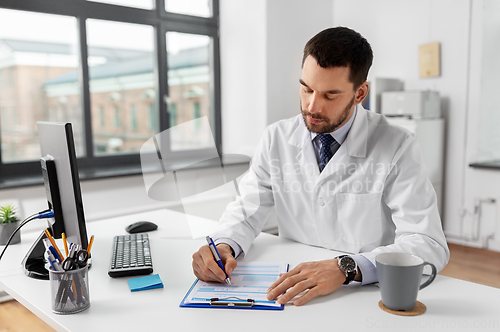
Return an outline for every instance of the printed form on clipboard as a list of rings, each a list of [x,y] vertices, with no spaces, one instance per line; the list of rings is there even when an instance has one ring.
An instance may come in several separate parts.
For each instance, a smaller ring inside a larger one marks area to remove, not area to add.
[[[284,306],[274,301],[267,300],[267,289],[279,278],[280,274],[288,271],[288,264],[281,262],[239,262],[238,265],[231,275],[231,286],[220,283],[205,282],[197,279],[186,295],[180,306],[183,307],[211,307],[242,308],[271,310],[274,309],[281,310]]]

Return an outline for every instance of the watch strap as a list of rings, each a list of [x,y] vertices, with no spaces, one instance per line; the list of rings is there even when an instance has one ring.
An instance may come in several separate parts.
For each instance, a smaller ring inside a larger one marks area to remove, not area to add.
[[[346,285],[348,284],[352,281],[353,281],[357,273],[355,272],[350,272],[348,273],[347,274],[346,279],[344,283],[342,284]]]

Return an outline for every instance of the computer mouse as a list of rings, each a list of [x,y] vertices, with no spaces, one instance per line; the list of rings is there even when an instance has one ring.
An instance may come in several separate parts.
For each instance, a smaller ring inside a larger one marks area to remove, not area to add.
[[[147,221],[139,221],[128,225],[125,229],[129,234],[145,232],[156,230],[158,227],[157,225],[151,222]]]

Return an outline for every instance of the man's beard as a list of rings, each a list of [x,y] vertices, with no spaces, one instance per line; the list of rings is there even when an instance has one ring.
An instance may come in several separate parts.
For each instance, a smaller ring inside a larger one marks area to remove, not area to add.
[[[334,131],[340,127],[349,115],[350,110],[354,104],[354,95],[349,103],[342,112],[338,121],[330,122],[328,118],[317,114],[312,114],[306,110],[302,110],[302,104],[301,107],[301,111],[303,118],[305,124],[309,131],[320,134],[330,133]],[[315,119],[319,119],[323,120],[323,123],[316,125],[317,124],[308,123],[306,119],[307,116],[310,116]]]

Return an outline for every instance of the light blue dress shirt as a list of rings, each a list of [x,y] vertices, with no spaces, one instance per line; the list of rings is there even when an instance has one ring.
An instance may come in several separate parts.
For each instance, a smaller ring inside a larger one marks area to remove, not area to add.
[[[356,254],[351,256],[356,262],[362,275],[362,285],[378,282],[378,278],[376,272],[376,267],[366,258],[360,254]],[[333,132],[330,133],[339,145],[342,145],[346,138],[351,128],[357,113],[357,104],[352,116],[344,125]],[[240,255],[242,251],[241,247],[234,241],[228,238],[219,238],[214,241],[216,245],[220,243],[225,243],[232,247],[237,258]],[[321,144],[317,133],[312,133],[311,131],[310,135],[315,152],[317,161],[319,164]],[[332,148],[333,150],[333,143]]]

